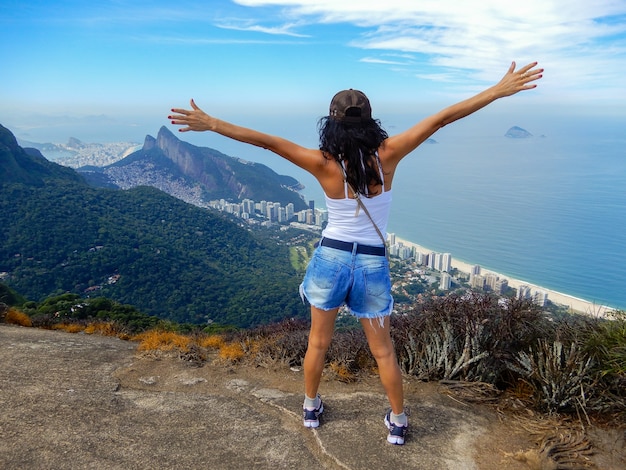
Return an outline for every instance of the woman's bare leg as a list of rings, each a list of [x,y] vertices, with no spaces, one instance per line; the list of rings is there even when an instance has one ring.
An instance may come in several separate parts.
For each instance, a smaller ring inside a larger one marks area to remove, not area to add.
[[[401,370],[398,364],[393,344],[391,340],[389,316],[383,319],[382,326],[379,319],[360,319],[371,351],[377,363],[379,371],[381,382],[386,392],[393,413],[398,415],[403,413],[404,405],[404,400],[402,378]]]
[[[304,372],[305,394],[311,398],[315,398],[317,394],[325,362],[325,357],[333,335],[338,309],[327,311],[311,307],[311,326],[309,336],[307,349],[304,360]]]

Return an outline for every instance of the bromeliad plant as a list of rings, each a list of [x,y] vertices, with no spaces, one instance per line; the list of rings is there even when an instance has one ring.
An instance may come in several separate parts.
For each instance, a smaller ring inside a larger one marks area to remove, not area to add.
[[[402,316],[393,317],[392,331],[399,360],[404,372],[428,380],[458,380],[494,383],[501,381],[508,368],[507,363],[515,354],[542,335],[543,317],[540,309],[530,302],[513,299],[502,300],[492,296],[474,293],[462,297],[453,295],[443,298],[431,298],[422,304],[417,304],[412,312]]]
[[[594,365],[591,357],[586,354],[577,343],[572,341],[567,344],[557,340],[552,342],[542,339],[525,351],[521,351],[517,354],[515,363],[510,364],[511,369],[518,372],[541,393],[534,394],[541,407],[548,411],[557,411],[586,406],[587,398],[591,396],[594,384],[591,373]]]

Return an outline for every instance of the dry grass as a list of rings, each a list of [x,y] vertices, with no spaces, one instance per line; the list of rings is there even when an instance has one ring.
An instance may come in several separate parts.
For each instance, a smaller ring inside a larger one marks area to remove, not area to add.
[[[221,349],[226,343],[224,337],[220,335],[212,335],[210,336],[202,337],[197,340],[198,345],[203,348],[212,349]]]
[[[346,383],[350,383],[354,382],[358,380],[358,375],[353,372],[346,364],[334,361],[329,364],[328,368],[334,378],[339,381]]]
[[[207,349],[218,350],[218,357],[222,360],[233,363],[242,361],[245,357],[253,357],[257,352],[258,348],[254,341],[237,339],[229,341],[222,335],[201,336],[187,335],[167,331],[155,330],[150,330],[129,339],[139,342],[138,351],[153,353],[166,352],[178,352],[180,358],[193,362],[200,365],[208,359]]]
[[[130,338],[133,341],[139,341],[138,350],[141,351],[173,351],[177,350],[181,352],[187,352],[192,341],[190,337],[173,332],[156,330],[150,330]]]
[[[223,335],[200,336],[186,335],[168,331],[156,330],[150,330],[129,338],[133,341],[139,341],[138,351],[151,353],[168,352],[178,352],[180,358],[199,364],[206,361],[208,356],[207,349],[218,350],[218,358],[230,362],[239,362],[246,357],[250,357],[256,354],[258,348],[253,341],[236,339],[229,342]]]
[[[64,331],[70,333],[78,333],[84,331],[86,327],[84,325],[76,323],[58,323],[51,326],[51,329],[56,330]]]
[[[561,419],[555,416],[539,418],[540,417],[519,416],[514,419],[517,425],[533,438],[536,444],[535,448],[506,455],[526,464],[532,469],[541,470],[547,469],[554,470],[581,470],[595,467],[590,457],[594,454],[592,446],[584,428],[569,421]]]
[[[76,322],[74,323],[60,323],[52,324],[49,328],[53,330],[64,331],[70,333],[79,333],[83,332],[86,334],[98,334],[104,336],[118,337],[123,340],[131,340],[130,336],[122,330],[122,328],[114,322],[107,322],[99,321],[101,322],[81,323]]]
[[[222,346],[219,351],[219,358],[227,360],[233,362],[237,362],[244,358],[246,354],[242,345],[240,342],[230,342],[232,343],[227,343]]]
[[[502,392],[493,385],[491,384],[480,382],[467,382],[448,380],[443,380],[438,383],[445,387],[444,393],[455,396],[457,398],[465,402],[483,404],[490,404],[497,403]]]
[[[116,324],[112,322],[94,322],[88,324],[83,331],[87,334],[98,334],[104,336],[111,336],[118,337],[121,339],[129,339],[128,335],[124,334]]]
[[[23,312],[16,308],[12,307],[6,312],[5,321],[6,323],[18,325],[26,327],[32,327],[32,322],[29,316]]]

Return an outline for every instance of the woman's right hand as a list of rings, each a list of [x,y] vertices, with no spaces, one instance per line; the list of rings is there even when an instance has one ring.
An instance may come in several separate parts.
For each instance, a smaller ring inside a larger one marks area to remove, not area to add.
[[[178,114],[167,116],[173,125],[177,125],[188,126],[179,129],[180,132],[195,131],[204,131],[213,130],[213,124],[214,118],[208,115],[198,107],[192,98],[190,102],[192,109],[188,110],[180,108],[173,108],[171,111]]]

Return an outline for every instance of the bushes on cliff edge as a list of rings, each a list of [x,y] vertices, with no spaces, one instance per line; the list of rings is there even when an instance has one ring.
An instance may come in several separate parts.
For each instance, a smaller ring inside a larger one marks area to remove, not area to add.
[[[513,393],[528,406],[548,412],[584,413],[595,412],[626,417],[626,312],[614,312],[609,319],[580,315],[554,315],[546,313],[532,302],[513,298],[501,299],[480,292],[463,296],[427,297],[408,312],[391,316],[391,331],[399,363],[404,373],[424,380],[471,384],[483,394]],[[39,304],[25,305],[25,313],[14,308],[6,308],[6,321],[28,326],[32,316],[32,324],[74,332],[110,334],[127,339],[134,333],[142,351],[167,351],[200,365],[213,356],[230,363],[246,363],[268,368],[301,367],[307,346],[309,322],[293,319],[245,330],[210,328],[205,331],[161,321],[105,299],[81,299],[71,295],[61,295]],[[376,371],[376,364],[370,353],[362,329],[356,323],[346,327],[338,326],[327,354],[325,374],[328,378],[349,382]]]
[[[21,325],[19,326],[29,327],[33,326],[32,322],[29,316],[25,313],[18,309],[14,307],[10,307],[6,312],[4,321],[10,324]]]

